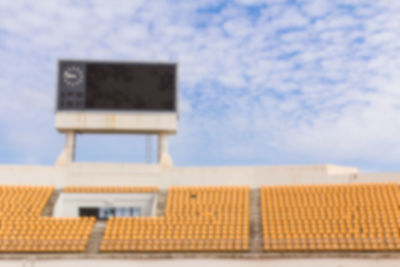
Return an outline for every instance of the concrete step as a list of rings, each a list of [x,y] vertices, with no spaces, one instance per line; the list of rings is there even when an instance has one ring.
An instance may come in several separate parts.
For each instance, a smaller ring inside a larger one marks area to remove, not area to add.
[[[88,255],[89,254],[97,254],[101,245],[101,242],[103,238],[106,226],[106,221],[96,221],[93,228],[92,232],[89,238],[87,250]]]
[[[250,245],[249,247],[251,252],[259,252],[263,250],[263,234],[261,218],[262,219],[261,213],[260,192],[260,190],[258,189],[252,189],[250,193]]]
[[[52,216],[53,214],[53,210],[57,200],[59,196],[62,191],[63,190],[59,190],[55,189],[49,200],[44,208],[42,212],[42,216]]]
[[[163,216],[165,215],[165,211],[168,194],[168,190],[160,190],[158,193],[157,197],[156,212],[156,216]]]

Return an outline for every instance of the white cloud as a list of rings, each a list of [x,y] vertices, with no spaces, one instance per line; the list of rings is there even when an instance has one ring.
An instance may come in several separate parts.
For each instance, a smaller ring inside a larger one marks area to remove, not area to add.
[[[306,13],[306,15],[307,15],[313,18],[314,17],[318,17],[323,16],[327,14],[334,8],[334,4],[332,1],[326,0],[320,0],[316,1],[310,0],[308,1],[302,1],[302,5],[301,7],[302,11]]]

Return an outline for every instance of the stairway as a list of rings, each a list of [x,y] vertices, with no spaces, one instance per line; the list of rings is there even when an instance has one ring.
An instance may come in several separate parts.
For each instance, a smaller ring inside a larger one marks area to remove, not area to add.
[[[96,221],[92,230],[92,232],[89,238],[87,250],[88,255],[89,254],[97,254],[101,245],[102,240],[105,230],[107,221]]]
[[[156,216],[163,216],[165,215],[166,201],[167,203],[168,190],[160,190],[157,196],[156,212]]]
[[[42,216],[52,216],[53,214],[53,210],[57,200],[59,196],[62,191],[63,190],[59,190],[55,189],[49,200],[44,208],[42,212]]]
[[[252,252],[258,252],[263,251],[263,232],[261,220],[262,215],[261,214],[260,191],[259,189],[251,189],[250,194],[250,243],[249,250]]]

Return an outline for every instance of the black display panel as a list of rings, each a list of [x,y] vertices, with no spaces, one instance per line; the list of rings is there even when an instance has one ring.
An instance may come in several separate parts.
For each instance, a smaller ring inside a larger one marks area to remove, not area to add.
[[[59,66],[57,110],[93,110],[126,111],[176,111],[176,65],[168,63],[157,64],[145,63],[120,63],[98,62],[64,61],[60,61]]]
[[[139,207],[79,207],[79,215],[80,217],[84,217],[91,216],[97,218],[95,219],[105,220],[109,219],[111,217],[136,217],[141,215],[141,208]]]

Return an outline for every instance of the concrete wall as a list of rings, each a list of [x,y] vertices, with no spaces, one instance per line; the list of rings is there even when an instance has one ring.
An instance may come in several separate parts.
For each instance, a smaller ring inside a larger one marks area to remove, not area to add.
[[[110,208],[114,207],[141,207],[140,216],[155,216],[156,209],[157,194],[149,193],[94,193],[90,194],[74,193],[61,193],[54,207],[53,216],[58,217],[79,217],[79,207],[93,207],[95,208],[104,207]]]
[[[327,165],[293,166],[250,166],[202,167],[176,167],[164,169],[157,165],[120,164],[102,163],[74,163],[65,167],[47,166],[36,166],[0,165],[0,184],[10,184],[55,185],[58,189],[70,185],[156,185],[162,188],[167,188],[172,185],[248,185],[253,188],[263,185],[291,184],[373,182],[386,182],[395,181],[400,182],[400,173],[358,173],[356,168],[351,167]]]
[[[333,259],[276,259],[254,260],[224,259],[216,260],[198,259],[176,260],[172,259],[168,260],[112,260],[108,259],[100,260],[44,260],[31,262],[33,260],[20,261],[14,261],[6,260],[0,262],[0,266],[19,267],[51,267],[55,266],[60,267],[66,266],[83,267],[91,266],[102,267],[110,266],[117,267],[136,267],[157,267],[164,266],[185,267],[189,266],[194,267],[201,267],[205,266],[210,267],[219,266],[242,267],[273,267],[277,266],[288,267],[318,267],[322,266],[327,267],[345,267],[349,266],[356,267],[391,267],[400,265],[400,261],[397,259],[345,259],[335,258]]]
[[[102,112],[93,112],[87,111],[83,112],[75,111],[67,111],[63,112],[57,111],[55,117],[55,126],[57,130],[61,132],[72,131],[77,131],[89,133],[147,133],[164,132],[172,134],[176,134],[178,121],[178,114],[174,112],[110,112],[106,111]]]

